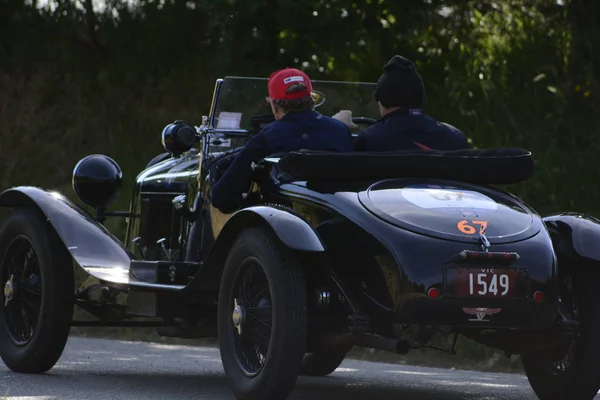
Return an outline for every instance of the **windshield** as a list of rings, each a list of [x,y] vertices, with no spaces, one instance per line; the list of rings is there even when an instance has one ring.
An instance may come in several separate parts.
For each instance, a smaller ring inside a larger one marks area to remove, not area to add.
[[[272,116],[272,111],[266,100],[268,95],[267,86],[268,79],[264,78],[232,77],[225,77],[217,89],[213,111],[211,117],[211,126],[219,131],[226,130],[233,130],[254,132],[251,118],[259,116]],[[343,109],[351,110],[354,117],[367,117],[376,119],[380,118],[378,106],[372,94],[375,88],[375,83],[325,81],[312,80],[313,92],[316,96],[316,111],[327,116],[331,116]]]

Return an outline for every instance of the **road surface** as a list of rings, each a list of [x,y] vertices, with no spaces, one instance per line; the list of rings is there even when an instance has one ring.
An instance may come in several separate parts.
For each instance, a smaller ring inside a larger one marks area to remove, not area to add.
[[[65,351],[59,363],[48,373],[40,375],[26,375],[13,373],[0,362],[0,400],[58,400],[111,399],[145,400],[154,399],[235,400],[228,387],[217,349],[210,348],[181,346],[70,337]],[[525,377],[521,375],[484,373],[415,367],[350,360],[346,360],[334,374],[324,378],[299,377],[296,388],[288,400],[362,400],[366,399],[455,400],[462,399],[501,400],[523,400],[536,399]]]

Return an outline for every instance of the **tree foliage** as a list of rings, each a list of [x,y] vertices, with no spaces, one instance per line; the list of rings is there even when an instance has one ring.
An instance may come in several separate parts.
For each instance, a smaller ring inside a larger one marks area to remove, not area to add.
[[[302,68],[318,79],[375,81],[383,64],[396,53],[413,59],[426,80],[429,113],[466,131],[474,147],[519,146],[533,150],[538,162],[537,177],[515,189],[544,213],[561,207],[598,213],[599,193],[576,196],[564,188],[567,183],[577,189],[595,184],[587,171],[593,171],[589,164],[600,144],[593,121],[600,70],[599,6],[595,0],[395,0],[251,0],[4,0],[0,10],[0,123],[4,156],[0,162],[0,182],[5,186],[35,181],[65,188],[76,158],[90,151],[105,152],[117,157],[131,176],[160,148],[157,136],[163,126],[177,117],[196,121],[206,112],[215,78],[229,74],[266,76],[275,69],[290,65]],[[44,173],[32,172],[41,165]]]

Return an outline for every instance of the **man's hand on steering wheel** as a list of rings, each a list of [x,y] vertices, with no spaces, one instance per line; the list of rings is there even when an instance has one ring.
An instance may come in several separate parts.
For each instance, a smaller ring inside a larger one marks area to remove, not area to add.
[[[371,118],[363,117],[352,117],[352,112],[349,110],[342,110],[331,117],[342,122],[351,129],[357,129],[359,124],[364,124],[369,126],[377,122],[377,120]]]
[[[363,124],[369,126],[374,124],[378,122],[377,120],[372,118],[366,117],[353,117],[352,120],[353,123],[358,124]]]

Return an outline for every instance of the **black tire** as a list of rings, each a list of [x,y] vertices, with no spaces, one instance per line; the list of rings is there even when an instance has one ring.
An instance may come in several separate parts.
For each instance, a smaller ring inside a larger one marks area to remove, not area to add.
[[[600,371],[597,366],[600,355],[600,298],[597,294],[596,289],[597,283],[600,279],[600,272],[588,270],[587,272],[565,277],[571,280],[573,289],[567,291],[564,300],[573,303],[579,315],[577,319],[580,323],[579,336],[575,339],[570,347],[559,348],[552,351],[543,351],[521,355],[524,368],[531,386],[540,400],[593,400],[600,389]],[[562,372],[556,369],[558,362],[568,360]]]
[[[320,351],[320,352],[307,353],[304,357],[301,371],[301,375],[320,377],[326,376],[334,372],[339,367],[346,357],[346,352],[333,351],[329,352]]]
[[[4,222],[0,230],[0,284],[4,290],[0,291],[0,354],[7,367],[15,372],[28,373],[42,373],[52,368],[61,356],[67,341],[73,316],[74,276],[71,256],[53,230],[34,210],[24,208],[13,211]]]
[[[306,287],[301,265],[297,257],[280,243],[269,230],[258,228],[250,228],[243,231],[234,242],[225,264],[221,280],[218,310],[219,347],[224,368],[235,396],[240,400],[284,400],[293,389],[299,374],[306,347],[307,312]],[[233,322],[234,299],[239,299],[242,332],[241,336]],[[253,282],[254,289],[249,285],[242,287],[237,282]],[[252,347],[249,353],[243,351],[243,345]],[[260,362],[258,352],[263,355],[264,361]],[[264,322],[258,322],[260,314]],[[267,330],[270,334],[267,339]]]

